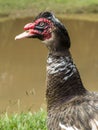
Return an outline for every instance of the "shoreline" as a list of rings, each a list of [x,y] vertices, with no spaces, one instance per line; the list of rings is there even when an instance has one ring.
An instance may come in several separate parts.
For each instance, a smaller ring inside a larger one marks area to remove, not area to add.
[[[65,21],[65,19],[70,20],[79,20],[93,22],[98,22],[98,14],[92,14],[94,13],[90,14],[57,14],[55,13],[56,16],[62,20],[64,19]],[[4,22],[9,20],[22,19],[31,18],[31,20],[36,16],[34,15],[31,16],[31,15],[28,16],[15,16],[17,17],[10,16],[4,17],[0,17],[0,22]]]

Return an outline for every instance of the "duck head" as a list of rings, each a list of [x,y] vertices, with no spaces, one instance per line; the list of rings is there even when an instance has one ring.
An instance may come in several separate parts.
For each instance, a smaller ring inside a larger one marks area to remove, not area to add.
[[[44,42],[49,48],[54,49],[52,48],[57,49],[61,47],[62,48],[70,48],[70,39],[67,31],[63,24],[55,17],[53,13],[49,12],[43,12],[41,13],[36,17],[34,21],[25,25],[24,28],[25,32],[24,32],[20,34],[15,37],[15,40],[25,38],[37,38]]]

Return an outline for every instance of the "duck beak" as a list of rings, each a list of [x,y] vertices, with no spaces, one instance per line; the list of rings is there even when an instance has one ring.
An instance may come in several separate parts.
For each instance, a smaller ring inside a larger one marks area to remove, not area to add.
[[[15,39],[16,40],[24,38],[30,37],[30,34],[29,33],[25,31],[25,32],[22,33],[16,36]]]
[[[25,32],[22,33],[16,36],[15,39],[16,40],[24,38],[34,38],[40,33],[38,31],[34,29],[35,25],[35,23],[30,23],[24,26],[24,28]]]

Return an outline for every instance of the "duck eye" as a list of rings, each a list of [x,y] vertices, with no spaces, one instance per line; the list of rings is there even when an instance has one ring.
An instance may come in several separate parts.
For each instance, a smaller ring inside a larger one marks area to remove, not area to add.
[[[40,22],[39,25],[40,26],[42,27],[46,24],[44,22]]]

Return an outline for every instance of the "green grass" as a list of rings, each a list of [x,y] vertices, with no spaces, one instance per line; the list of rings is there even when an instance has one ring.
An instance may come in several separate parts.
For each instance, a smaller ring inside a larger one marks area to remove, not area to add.
[[[8,16],[12,16],[16,17],[21,15],[22,16],[33,16],[37,14],[42,11],[49,10],[59,14],[70,13],[98,13],[98,0],[18,0],[20,1],[14,0],[0,0],[0,15],[1,17]]]
[[[32,114],[31,112],[18,114],[17,113],[12,115],[9,115],[6,113],[0,116],[0,130],[46,130],[46,112],[42,109],[36,113],[34,113]]]

